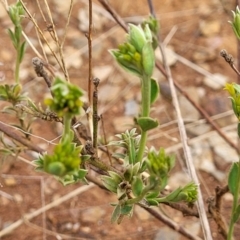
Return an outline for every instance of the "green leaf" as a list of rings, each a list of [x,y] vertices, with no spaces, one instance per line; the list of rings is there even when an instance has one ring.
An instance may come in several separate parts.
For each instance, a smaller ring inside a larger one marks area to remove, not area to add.
[[[152,44],[149,40],[144,46],[142,52],[142,63],[145,74],[150,77],[152,76],[155,65],[155,59],[154,52],[152,46]]]
[[[156,80],[151,78],[151,104],[152,104],[157,100],[159,93],[159,85]]]
[[[118,205],[114,208],[113,214],[112,212],[111,222],[113,223],[117,222],[121,214],[121,207],[122,206]]]
[[[158,206],[159,204],[157,200],[155,199],[146,199],[147,203],[151,206]]]
[[[240,137],[240,122],[238,122],[238,130],[237,128],[238,134],[239,139]]]
[[[233,217],[233,221],[236,223],[238,221],[240,214],[240,205],[238,205],[234,213]]]
[[[178,188],[165,197],[163,198],[166,199],[167,203],[168,202],[174,201],[174,200],[179,194],[182,190],[182,188],[178,187],[180,188]]]
[[[133,205],[123,205],[125,206],[121,206],[121,214],[124,215],[130,215],[131,217],[133,210]]]
[[[120,182],[121,184],[122,180],[121,176],[116,173],[112,171],[110,171],[108,172],[110,176],[115,182],[119,184]]]
[[[129,153],[129,162],[130,164],[134,164],[135,162],[136,157],[136,153],[135,149],[134,140],[133,138],[129,138],[129,147],[128,145]]]
[[[86,169],[79,169],[76,176],[75,174],[74,176],[76,181],[81,180],[85,178],[88,172]]]
[[[21,45],[19,55],[19,60],[21,64],[26,48],[26,42],[24,41]]]
[[[147,199],[156,198],[159,196],[159,191],[151,191],[153,192],[149,192],[146,197]]]
[[[230,191],[234,196],[236,189],[236,182],[238,178],[239,168],[239,164],[238,162],[234,162],[232,165],[232,166],[229,173],[228,180],[228,186]]]
[[[137,119],[137,122],[141,129],[146,132],[146,131],[156,128],[158,125],[158,121],[153,119],[149,117],[141,117]]]
[[[101,178],[104,186],[109,190],[112,192],[117,193],[118,183],[110,177],[108,176],[102,176]]]
[[[144,185],[140,177],[134,177],[134,179],[132,185],[132,190],[133,194],[137,197],[141,195],[144,187]]]
[[[11,39],[15,49],[17,48],[17,45],[15,35],[11,29],[8,29],[8,33]]]

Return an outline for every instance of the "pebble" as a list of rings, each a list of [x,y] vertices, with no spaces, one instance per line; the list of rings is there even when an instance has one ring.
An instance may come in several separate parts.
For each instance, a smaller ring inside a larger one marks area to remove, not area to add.
[[[199,119],[200,115],[199,113],[191,103],[182,95],[179,98],[179,103],[182,115],[185,119],[191,120],[195,120]],[[196,87],[189,87],[184,89],[186,90],[184,91],[188,92],[188,93],[196,103],[200,103],[199,102],[198,92]]]
[[[23,198],[22,195],[16,193],[16,194],[13,195],[14,200],[18,203],[19,203],[23,202]]]
[[[204,20],[200,22],[200,31],[203,36],[208,37],[218,34],[219,34],[219,33],[221,29],[221,25],[219,20],[213,20],[207,21],[209,20]]]
[[[139,111],[139,104],[133,99],[126,101],[125,106],[125,113],[124,111],[125,116],[137,116]]]
[[[81,212],[81,220],[84,222],[96,223],[97,222],[102,218],[103,218],[106,213],[106,211],[100,206],[93,206],[95,207],[91,207],[86,209]]]
[[[117,117],[113,119],[113,123],[115,130],[119,133],[125,132],[127,129],[131,129],[132,128],[134,123],[133,120],[132,115],[131,117],[129,116],[123,116],[121,117]]]
[[[9,187],[13,187],[17,185],[17,180],[14,178],[5,178],[4,181],[5,185]]]
[[[110,101],[116,98],[116,96],[118,96],[120,92],[120,86],[107,84],[103,86],[100,87],[102,88],[99,88],[98,95],[99,100],[103,103],[109,102]]]
[[[214,90],[216,90],[223,89],[223,88],[228,81],[228,78],[225,76],[219,73],[214,73],[216,74],[212,74],[213,78],[205,77],[203,81],[204,84]]]
[[[223,139],[216,133],[215,133],[208,139],[209,143],[213,150],[215,154],[219,156],[221,160],[221,161],[225,161],[227,163],[231,163],[237,161],[239,157],[236,151],[226,143],[224,139]],[[237,141],[237,134],[234,130],[233,132],[228,132],[227,136],[231,139]]]
[[[101,83],[105,81],[111,74],[113,71],[113,67],[109,65],[104,65],[106,66],[97,66],[93,68],[93,76],[99,78],[101,82]]]
[[[145,210],[139,206],[137,204],[134,208],[134,211],[136,215],[139,219],[139,220],[144,221],[148,220],[152,217],[151,214],[150,214]]]
[[[202,124],[202,123],[198,125],[194,125],[193,127],[188,127],[186,128],[187,132],[193,135],[194,136],[200,136],[210,131],[211,130],[211,126],[208,124]]]
[[[164,81],[163,81],[159,83],[160,89],[160,95],[166,99],[168,100],[172,100],[172,96],[170,87],[168,82]]]
[[[217,56],[215,51],[212,51],[212,49],[201,49],[194,51],[192,57],[194,62],[199,63],[203,63],[209,61],[215,60]]]
[[[212,151],[210,147],[210,145],[208,141],[202,141],[201,144],[197,143],[192,144],[191,147],[192,156],[194,160],[194,164],[196,168],[206,172],[213,175],[217,180],[221,182],[222,181],[225,179],[225,174],[217,169],[213,161],[213,156]]]
[[[69,9],[69,1],[64,1],[54,0],[54,3],[56,7],[56,9],[58,12],[59,13],[64,13],[64,14],[68,13]]]
[[[154,238],[154,240],[180,240],[180,234],[173,230],[167,227],[162,227],[157,233]]]
[[[172,66],[177,62],[177,58],[174,51],[172,47],[166,47],[165,49],[165,53],[166,59],[168,66]],[[162,63],[162,57],[161,53],[157,47],[157,49],[155,55],[157,60],[161,61]]]
[[[175,173],[171,173],[169,178],[168,185],[169,186],[171,190],[177,189],[180,186],[184,186],[190,182],[191,180],[189,176],[186,173],[182,172],[177,172]]]

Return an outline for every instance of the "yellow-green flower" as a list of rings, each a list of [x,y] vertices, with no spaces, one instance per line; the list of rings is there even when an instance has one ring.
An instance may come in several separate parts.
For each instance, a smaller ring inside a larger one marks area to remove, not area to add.
[[[239,85],[235,83],[230,83],[232,84],[226,83],[224,90],[227,90],[230,96],[229,98],[231,99],[232,105],[233,110],[235,114],[239,121],[240,121],[240,85]]]

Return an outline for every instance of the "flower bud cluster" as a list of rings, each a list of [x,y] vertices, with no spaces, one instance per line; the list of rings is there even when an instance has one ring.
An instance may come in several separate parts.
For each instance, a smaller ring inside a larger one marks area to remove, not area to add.
[[[126,70],[140,77],[144,75],[151,76],[155,65],[155,61],[154,52],[152,46],[152,33],[147,23],[143,28],[140,26],[136,26],[132,24],[129,24],[130,28],[126,43],[120,45],[117,50],[110,50],[111,53],[120,65],[122,67]]]
[[[83,94],[81,90],[76,86],[65,81],[59,78],[56,78],[53,85],[51,89],[53,94],[53,99],[45,99],[45,104],[49,106],[50,106],[51,110],[55,112],[61,117],[67,114],[70,118],[71,117],[80,113],[80,107],[82,106],[82,102],[80,98]]]

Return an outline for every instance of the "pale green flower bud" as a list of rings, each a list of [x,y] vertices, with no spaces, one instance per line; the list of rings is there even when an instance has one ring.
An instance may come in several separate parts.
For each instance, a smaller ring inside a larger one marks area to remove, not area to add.
[[[143,48],[146,43],[146,37],[144,32],[142,28],[134,25],[133,24],[129,24],[130,28],[129,35],[129,41],[136,49],[139,53],[141,53]]]
[[[237,5],[235,13],[234,11],[232,11],[233,15],[233,22],[230,22],[231,26],[232,25],[234,32],[238,39],[240,39],[240,11],[238,7]]]

